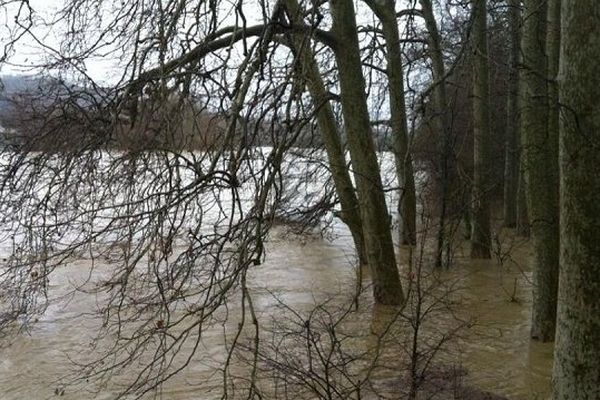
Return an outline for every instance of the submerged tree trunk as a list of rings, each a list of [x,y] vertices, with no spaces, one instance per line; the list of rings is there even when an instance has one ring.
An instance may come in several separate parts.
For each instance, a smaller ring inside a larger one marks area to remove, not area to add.
[[[451,136],[446,89],[446,75],[441,44],[441,39],[433,11],[431,0],[420,0],[422,13],[429,36],[428,51],[432,61],[433,79],[434,126],[439,136],[439,178],[440,200],[439,223],[437,235],[436,254],[436,267],[441,267],[444,263],[444,249],[448,249],[446,226],[446,220],[449,201],[448,197],[451,174],[451,168],[453,160]]]
[[[520,37],[520,0],[508,0],[509,9],[510,53],[507,108],[505,161],[504,180],[504,197],[503,201],[504,219],[504,226],[511,228],[517,227],[517,213],[519,169],[519,108],[518,104],[519,94],[519,76],[518,72]]]
[[[408,133],[404,92],[404,79],[400,41],[400,36],[396,17],[394,0],[387,0],[382,3],[369,0],[365,1],[381,21],[386,42],[387,58],[387,72],[390,96],[391,120],[393,143],[397,176],[400,186],[400,199],[398,207],[398,211],[401,218],[400,237],[403,244],[412,245],[416,244],[416,199],[414,175],[412,160],[412,155],[409,149]]]
[[[562,34],[560,74],[561,121],[560,125],[561,217],[561,264],[557,331],[553,379],[554,386],[553,395],[554,400],[587,400],[598,399],[600,395],[600,185],[600,176],[597,171],[600,161],[600,65],[597,61],[600,56],[600,33],[595,16],[600,15],[600,3],[596,0],[563,0],[562,14]]]
[[[372,134],[366,99],[365,82],[362,73],[362,66],[360,57],[354,6],[352,0],[330,0],[333,22],[332,30],[338,42],[335,48],[335,52],[339,73],[342,109],[352,165],[357,187],[368,263],[373,276],[374,297],[377,302],[384,304],[401,304],[404,300],[396,263],[389,219]]]
[[[473,116],[474,132],[474,176],[472,196],[472,225],[471,248],[471,258],[491,258],[490,247],[491,243],[490,222],[490,125],[489,102],[489,74],[487,40],[487,15],[486,0],[476,0],[473,7],[474,19],[473,33],[474,51]]]
[[[298,58],[301,72],[306,80],[306,84],[315,105],[318,109],[317,116],[317,122],[328,158],[329,165],[341,208],[339,215],[340,219],[347,225],[351,233],[360,265],[367,265],[358,200],[347,166],[340,134],[328,96],[328,93],[317,65],[310,44],[310,39],[296,33],[293,37],[292,49]],[[291,19],[298,23],[302,21],[300,9],[296,0],[286,0],[285,3]]]
[[[546,38],[547,0],[525,0],[525,7],[522,47],[524,70],[523,80],[524,90],[522,113],[522,125],[525,141],[523,145],[527,191],[527,202],[534,250],[533,261],[533,296],[531,337],[543,341],[551,341],[554,337],[556,313],[556,301],[558,282],[559,243],[558,208],[558,138],[548,131],[548,118],[547,73],[545,46]]]

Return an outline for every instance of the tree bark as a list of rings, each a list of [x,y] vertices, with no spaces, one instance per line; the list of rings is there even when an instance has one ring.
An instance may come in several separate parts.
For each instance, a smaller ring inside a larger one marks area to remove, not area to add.
[[[472,225],[471,248],[471,258],[482,258],[487,259],[491,258],[490,247],[491,243],[490,220],[490,125],[489,102],[489,76],[487,34],[487,13],[486,0],[476,0],[473,7],[474,19],[473,33],[474,49],[473,115],[474,133],[474,177],[472,195]]]
[[[548,7],[547,18],[547,29],[546,42],[548,85],[548,138],[552,140],[556,148],[555,154],[557,158],[555,166],[559,168],[558,162],[559,122],[559,98],[558,77],[560,50],[560,38],[561,34],[560,19],[560,0],[547,0]],[[558,174],[555,177],[557,184],[559,179]],[[557,203],[558,201],[558,193],[557,195]]]
[[[299,65],[306,81],[306,85],[316,107],[318,107],[317,122],[328,158],[329,165],[341,208],[339,216],[343,223],[347,225],[351,233],[360,265],[367,265],[358,199],[347,166],[341,137],[329,99],[328,93],[317,65],[310,44],[310,39],[299,34],[293,34],[292,49],[299,61]],[[286,0],[285,3],[291,20],[298,23],[302,22],[301,12],[297,0]]]
[[[600,2],[593,0],[562,0],[562,32],[560,60],[560,89],[561,111],[560,131],[561,243],[561,264],[557,331],[553,377],[553,399],[558,400],[591,400],[600,398],[600,176],[597,171],[600,161],[600,67],[597,61],[600,56],[600,30],[597,25],[600,14]]]
[[[527,238],[530,237],[530,226],[527,207],[526,194],[526,187],[524,167],[523,157],[521,145],[519,145],[519,176],[517,192],[517,235]],[[522,137],[522,133],[519,131],[519,136]],[[522,140],[518,141],[522,143]],[[521,131],[521,128],[518,129]]]
[[[505,163],[504,180],[504,200],[503,205],[504,213],[504,226],[511,228],[517,227],[517,212],[519,169],[519,108],[518,104],[519,94],[519,79],[518,69],[520,45],[520,25],[521,21],[520,0],[508,0],[509,11],[510,49],[509,74],[507,107]]]
[[[401,242],[406,245],[416,245],[416,199],[414,175],[412,160],[412,155],[409,149],[408,133],[404,92],[404,79],[400,41],[395,9],[395,0],[387,0],[383,2],[367,0],[366,2],[380,20],[385,38],[387,54],[387,72],[390,98],[391,120],[393,140],[393,145],[397,175],[400,188],[400,198],[398,206],[398,212],[401,218],[400,231]]]
[[[368,262],[372,273],[374,296],[378,303],[395,305],[403,303],[404,297],[396,263],[389,219],[372,134],[366,99],[365,83],[362,70],[353,0],[330,0],[333,23],[332,30],[339,43],[334,49],[339,72],[342,109],[348,141],[348,145],[357,188]]]
[[[534,252],[533,257],[533,296],[531,337],[543,341],[553,341],[555,329],[559,252],[558,199],[558,138],[548,131],[548,101],[546,51],[545,47],[546,38],[547,0],[525,0],[525,7],[522,47],[524,69],[523,82],[525,91],[523,100],[522,117],[522,127],[524,131],[525,174],[527,189],[527,201]]]

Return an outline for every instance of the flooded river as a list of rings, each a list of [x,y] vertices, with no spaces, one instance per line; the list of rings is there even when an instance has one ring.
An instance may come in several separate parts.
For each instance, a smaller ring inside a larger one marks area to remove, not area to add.
[[[470,262],[459,249],[456,255],[456,267],[437,276],[441,282],[451,283],[452,291],[448,295],[452,301],[453,317],[463,325],[440,351],[434,364],[457,367],[466,372],[460,378],[463,384],[518,400],[548,398],[553,345],[531,342],[528,338],[530,319],[530,287],[527,263],[529,249],[527,243],[514,242],[510,258],[504,259],[501,266],[498,261]],[[85,363],[100,354],[102,349],[92,343],[100,322],[94,314],[101,306],[103,299],[97,295],[85,293],[83,289],[92,282],[88,282],[91,261],[82,258],[60,268],[50,277],[50,305],[46,313],[24,331],[13,336],[9,345],[6,337],[0,351],[0,398],[5,400],[58,398],[71,399],[111,399],[130,382],[129,369],[118,370],[103,387],[102,381],[71,381],[81,369],[78,363]],[[261,347],[275,349],[277,326],[288,320],[293,327],[295,313],[302,315],[328,299],[329,303],[341,309],[354,292],[356,272],[353,267],[353,254],[348,245],[349,239],[343,231],[334,231],[331,238],[286,235],[281,227],[272,234],[267,247],[266,262],[253,268],[248,279],[253,302],[262,326],[270,327],[261,333]],[[221,323],[216,323],[202,333],[202,338],[187,368],[162,385],[157,394],[147,394],[142,398],[185,399],[221,398],[223,391],[221,366],[226,357],[228,346],[242,316],[238,301],[233,297]],[[358,311],[351,310],[346,318],[345,329],[355,330],[356,337],[349,344],[356,349],[373,345],[375,332],[387,313],[373,307],[368,291],[360,297]],[[239,382],[247,381],[248,368],[242,357],[234,357],[230,374],[239,374]],[[393,347],[381,350],[384,364],[407,358]],[[424,324],[439,331],[450,330],[451,322],[444,322],[447,316]],[[102,264],[94,266],[94,274],[102,274]],[[251,337],[252,323],[241,334]],[[401,258],[406,261],[407,248],[400,248]],[[392,382],[387,394],[393,398],[395,391]],[[287,344],[278,348],[291,352],[292,345]],[[389,375],[396,375],[399,367],[388,370]],[[293,394],[280,394],[279,398],[294,398]],[[296,357],[304,357],[300,350]]]

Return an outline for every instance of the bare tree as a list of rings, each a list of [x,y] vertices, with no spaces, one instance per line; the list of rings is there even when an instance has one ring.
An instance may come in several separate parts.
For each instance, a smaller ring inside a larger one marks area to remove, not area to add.
[[[440,199],[439,229],[438,234],[436,264],[441,267],[444,263],[444,252],[448,254],[446,219],[448,208],[448,198],[451,170],[453,160],[450,129],[450,119],[447,111],[448,101],[446,90],[446,68],[444,64],[442,44],[438,26],[433,10],[432,2],[428,0],[420,0],[423,17],[429,37],[429,47],[430,57],[432,61],[433,83],[434,124],[440,137],[438,142],[440,147],[439,153],[440,163],[439,171]]]
[[[490,149],[490,121],[489,98],[489,77],[487,31],[487,1],[479,0],[473,4],[474,21],[473,36],[474,60],[473,108],[474,134],[474,159],[473,206],[472,234],[471,239],[471,258],[490,258],[491,237],[490,220],[490,174],[491,170]]]
[[[368,263],[373,274],[375,299],[384,304],[400,304],[404,301],[399,279],[391,234],[389,227],[389,219],[371,132],[370,120],[365,95],[365,85],[361,64],[354,8],[352,0],[335,0],[330,2],[333,22],[332,30],[339,44],[334,48],[340,77],[341,102],[350,153],[357,186],[359,203],[363,220],[363,231]]]
[[[416,198],[414,176],[412,161],[412,155],[410,150],[406,112],[403,65],[400,45],[401,41],[394,1],[387,1],[382,4],[368,0],[367,4],[373,11],[381,22],[386,45],[387,59],[387,73],[390,96],[391,122],[393,134],[393,145],[396,163],[396,171],[400,185],[400,201],[398,207],[398,213],[401,218],[401,225],[400,236],[403,244],[416,245]]]
[[[558,280],[558,254],[559,242],[558,219],[558,137],[548,135],[548,102],[546,48],[547,2],[527,1],[525,7],[522,47],[524,70],[523,82],[524,86],[524,96],[522,104],[522,127],[524,134],[523,150],[525,154],[524,167],[526,181],[527,201],[534,251],[533,263],[534,279],[534,298],[532,332],[531,336],[545,342],[553,340],[555,327]]]
[[[359,205],[354,186],[349,175],[340,132],[330,103],[330,98],[315,60],[309,36],[304,37],[295,33],[293,40],[293,48],[298,59],[300,67],[316,108],[318,108],[317,119],[325,147],[328,154],[330,166],[341,206],[340,218],[347,224],[352,233],[360,264],[365,266],[368,262],[365,252],[363,231]],[[286,4],[290,14],[290,20],[301,24],[303,13],[295,0],[288,0]]]
[[[508,2],[509,27],[510,31],[510,72],[509,89],[507,106],[506,142],[504,192],[504,225],[513,228],[517,226],[517,212],[519,168],[519,147],[520,137],[518,112],[519,88],[518,70],[520,47],[520,33],[521,15],[520,2],[516,0],[512,0]]]

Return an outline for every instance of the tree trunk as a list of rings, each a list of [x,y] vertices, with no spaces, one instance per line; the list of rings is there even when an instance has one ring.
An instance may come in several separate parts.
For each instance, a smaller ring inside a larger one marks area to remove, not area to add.
[[[509,74],[507,108],[505,163],[504,180],[504,226],[514,229],[517,225],[517,197],[519,174],[519,108],[518,104],[519,92],[518,65],[519,61],[520,43],[520,23],[521,19],[520,6],[520,0],[508,0],[509,12],[509,26],[511,42],[510,49]]]
[[[372,134],[366,99],[365,83],[362,70],[353,0],[330,0],[333,22],[332,30],[338,42],[334,49],[339,72],[342,110],[344,119],[352,165],[357,187],[367,258],[373,277],[374,296],[376,301],[383,304],[402,304],[404,299],[396,263],[389,219]]]
[[[523,237],[530,238],[530,226],[529,215],[527,207],[527,186],[525,174],[525,153],[523,149],[523,145],[525,142],[525,131],[524,133],[521,111],[523,107],[523,103],[525,96],[525,88],[523,83],[525,74],[525,68],[519,68],[519,98],[518,102],[519,110],[519,127],[518,131],[519,151],[519,176],[517,192],[517,234]]]
[[[491,258],[490,247],[491,243],[490,222],[490,125],[489,102],[489,76],[487,38],[487,13],[486,0],[476,0],[473,7],[474,19],[473,33],[474,49],[473,115],[474,133],[474,177],[472,195],[472,221],[471,258],[482,258],[487,259]]]
[[[527,202],[534,251],[533,258],[533,296],[531,337],[543,341],[551,341],[554,337],[556,314],[556,302],[558,282],[559,243],[558,208],[558,138],[548,131],[548,101],[546,56],[545,52],[547,8],[547,0],[525,0],[525,7],[522,47],[524,70],[523,80],[524,92],[522,115],[522,127],[524,131],[524,154]]]
[[[328,93],[315,60],[313,52],[310,46],[310,39],[296,33],[293,37],[292,49],[299,60],[300,67],[306,81],[306,85],[317,108],[317,122],[328,158],[329,165],[341,208],[339,216],[343,223],[347,225],[351,233],[360,265],[367,265],[367,260],[364,247],[364,241],[358,201],[355,190],[347,166],[340,134],[328,96]],[[302,21],[300,10],[297,0],[286,0],[286,5],[291,19],[298,23]]]
[[[547,28],[546,42],[548,87],[548,138],[553,141],[556,147],[555,152],[556,160],[555,167],[560,168],[558,163],[559,121],[559,92],[557,77],[558,79],[561,28],[560,27],[560,0],[547,0],[548,7],[547,20],[548,23]],[[553,177],[558,185],[559,182],[558,171]],[[558,192],[556,192],[557,198],[557,213],[559,213],[558,206]]]
[[[600,65],[597,61],[600,56],[600,31],[598,27],[600,4],[597,0],[563,0],[562,13],[562,32],[560,75],[561,120],[560,125],[561,249],[560,276],[557,331],[553,377],[553,399],[558,400],[591,400],[600,398],[600,176],[597,171],[600,161]]]
[[[416,245],[416,199],[414,175],[411,153],[409,149],[408,133],[404,92],[404,79],[400,41],[400,36],[396,17],[394,0],[387,0],[383,3],[369,0],[367,4],[373,11],[381,22],[386,43],[387,57],[387,72],[390,97],[391,119],[394,152],[397,176],[400,187],[400,198],[398,210],[401,219],[400,232],[401,243],[408,245]]]
[[[517,192],[517,235],[527,238],[530,236],[530,225],[528,215],[526,196],[526,186],[524,169],[523,152],[519,144],[519,176]],[[522,137],[521,128],[519,128],[519,136]],[[519,140],[520,143],[523,140]]]
[[[448,205],[448,198],[452,161],[453,160],[451,135],[446,90],[446,75],[440,37],[432,6],[431,0],[420,0],[422,13],[429,36],[428,51],[432,61],[433,81],[434,125],[439,136],[439,150],[440,164],[439,168],[440,174],[439,178],[440,200],[439,225],[437,234],[436,257],[435,266],[442,267],[444,258],[444,249],[448,248],[447,243],[446,220]]]

